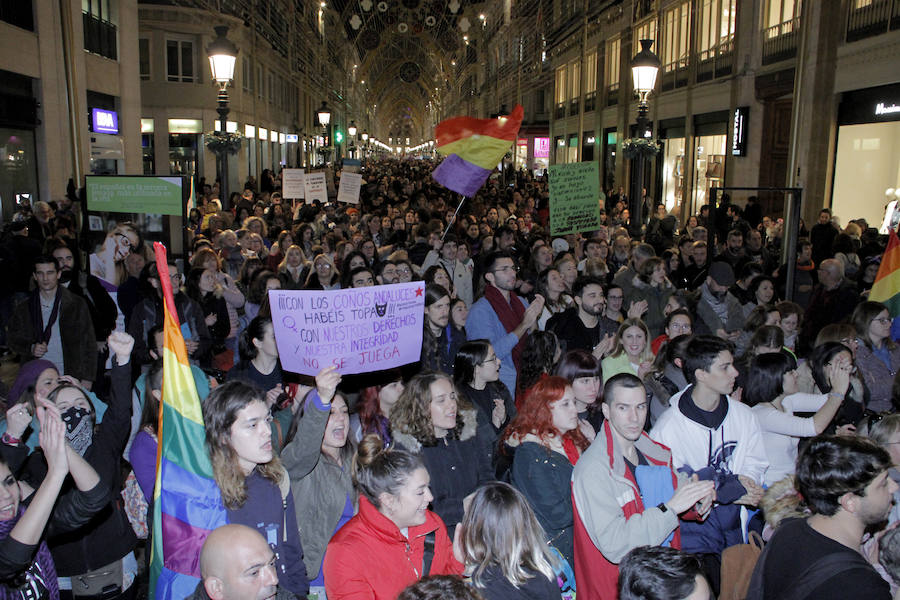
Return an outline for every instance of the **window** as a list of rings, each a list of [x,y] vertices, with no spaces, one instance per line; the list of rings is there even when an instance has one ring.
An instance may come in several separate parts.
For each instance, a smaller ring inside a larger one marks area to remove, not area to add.
[[[242,57],[242,89],[247,92],[253,92],[253,73],[251,60],[247,57]]]
[[[256,76],[257,84],[257,95],[260,99],[264,97],[264,91],[265,83],[264,70],[261,65],[257,65],[257,78]]]
[[[185,40],[176,40],[168,39],[167,44],[167,80],[170,82],[196,82],[193,42]]]
[[[597,52],[595,51],[586,55],[585,60],[585,75],[584,88],[586,93],[596,92],[597,86]]]
[[[556,69],[556,104],[558,105],[563,104],[566,100],[566,67],[563,66]]]
[[[141,81],[145,81],[150,79],[150,40],[147,38],[139,38],[139,72]]]
[[[610,90],[617,90],[619,87],[620,73],[620,63],[621,39],[617,38],[607,42],[604,78],[604,84]]]
[[[665,12],[663,21],[662,60],[664,73],[688,67],[689,53],[690,1],[688,0]]]
[[[698,46],[701,61],[713,58],[718,54],[730,51],[735,29],[736,0],[701,0],[700,12],[698,20]]]
[[[82,0],[84,50],[113,60],[117,60],[117,29],[115,24],[117,20],[111,10],[110,0]]]
[[[31,0],[3,0],[0,4],[0,20],[10,24],[30,31],[34,31],[34,20],[32,2]]]
[[[633,47],[634,55],[641,51],[641,47],[640,40],[650,39],[654,41],[652,49],[657,52],[658,48],[657,27],[657,20],[654,18],[635,26],[634,30]]]
[[[768,0],[766,7],[766,17],[765,28],[769,35],[779,35],[775,33],[781,29],[779,26],[791,22],[800,17],[801,0]]]
[[[580,95],[580,69],[581,65],[580,61],[574,61],[568,64],[568,73],[567,77],[568,89],[568,99],[570,100],[577,101]]]

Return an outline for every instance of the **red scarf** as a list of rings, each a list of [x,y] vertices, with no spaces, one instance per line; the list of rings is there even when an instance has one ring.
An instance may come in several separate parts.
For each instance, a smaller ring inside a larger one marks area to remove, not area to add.
[[[568,459],[570,463],[574,466],[577,462],[580,456],[580,452],[575,445],[574,441],[569,437],[563,435],[563,448]]]
[[[488,284],[485,289],[484,296],[489,302],[504,328],[509,333],[516,329],[523,320],[525,307],[519,297],[514,293],[510,291],[510,301],[506,300],[501,291],[493,285]],[[515,367],[518,372],[520,357],[527,337],[526,333],[519,340],[512,350],[512,356]]]

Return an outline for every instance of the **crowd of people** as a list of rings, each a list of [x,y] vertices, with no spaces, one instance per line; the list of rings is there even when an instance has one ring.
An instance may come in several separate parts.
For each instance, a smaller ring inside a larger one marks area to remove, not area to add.
[[[201,184],[188,220],[185,260],[171,260],[162,276],[139,226],[115,222],[96,248],[80,237],[80,207],[69,198],[17,213],[0,242],[2,349],[15,374],[4,398],[0,462],[0,598],[138,598],[143,592],[154,495],[163,374],[163,282],[168,278],[201,403],[207,453],[228,520],[207,537],[195,560],[201,578],[190,598],[327,599],[522,598],[654,599],[715,598],[789,599],[892,598],[900,580],[899,506],[900,420],[900,335],[887,306],[868,298],[887,241],[861,219],[841,226],[826,208],[808,231],[802,222],[792,290],[781,257],[785,224],[762,210],[756,198],[727,200],[717,211],[704,206],[681,227],[662,204],[634,223],[622,189],[601,199],[601,221],[593,231],[551,235],[548,182],[521,170],[490,179],[475,198],[461,199],[431,180],[429,160],[365,161],[359,205],[283,199],[278,175],[267,170],[222,204],[217,185]],[[280,363],[267,291],[277,289],[324,291],[422,280],[425,289],[421,360],[398,369],[344,376],[331,366],[312,378],[289,372]],[[761,556],[735,570],[733,556],[757,536],[767,542]]]

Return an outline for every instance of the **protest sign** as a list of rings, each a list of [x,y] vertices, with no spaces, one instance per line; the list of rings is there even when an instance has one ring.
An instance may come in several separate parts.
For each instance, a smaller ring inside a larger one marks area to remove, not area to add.
[[[345,158],[342,162],[342,173],[361,173],[361,160]]]
[[[599,180],[599,165],[596,161],[551,165],[549,169],[550,213],[551,236],[562,235],[598,229],[600,225]]]
[[[321,171],[307,173],[304,178],[305,192],[305,198],[308,204],[318,200],[323,203],[327,202],[326,181],[326,174]]]
[[[338,202],[343,202],[357,204],[359,203],[359,198],[362,178],[361,174],[344,171],[341,176],[337,199]]]
[[[328,291],[269,290],[269,299],[276,342],[283,370],[314,376],[325,366],[335,365],[342,374],[362,373],[392,368],[419,361],[421,352],[424,311],[424,285],[421,281],[360,288]]]
[[[282,185],[282,196],[287,199],[303,199],[305,196],[305,169],[287,168],[282,171],[283,176]]]

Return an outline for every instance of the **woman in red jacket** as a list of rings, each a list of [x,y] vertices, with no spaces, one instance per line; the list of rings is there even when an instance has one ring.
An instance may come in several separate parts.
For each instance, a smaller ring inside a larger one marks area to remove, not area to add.
[[[359,512],[336,533],[328,545],[324,561],[325,588],[329,600],[361,599],[394,600],[404,588],[426,575],[463,573],[463,566],[453,555],[452,543],[441,519],[427,508],[432,499],[429,487],[430,478],[421,458],[409,452],[383,448],[382,439],[375,435],[367,435],[358,446],[356,482],[360,491]],[[426,541],[433,551],[425,553]]]

